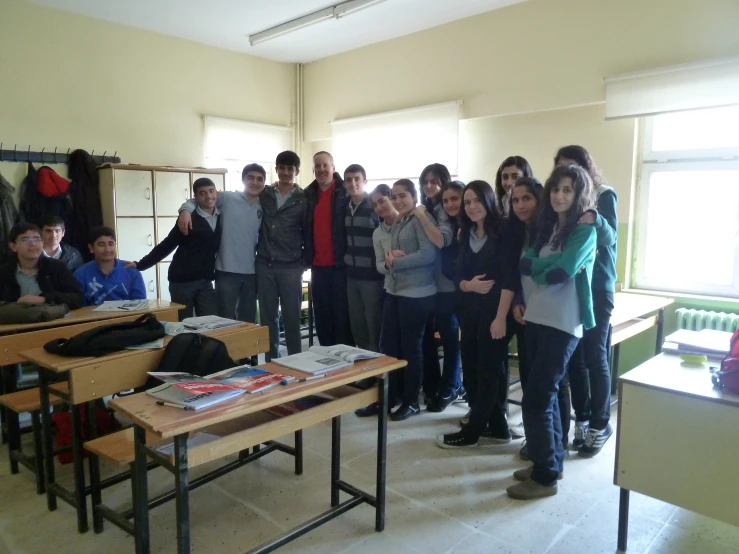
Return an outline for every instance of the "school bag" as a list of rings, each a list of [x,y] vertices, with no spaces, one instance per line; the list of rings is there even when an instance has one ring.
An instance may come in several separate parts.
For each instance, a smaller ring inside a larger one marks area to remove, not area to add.
[[[0,302],[0,324],[14,324],[33,323],[49,321],[64,317],[69,311],[68,307],[64,304],[34,304],[18,302]]]
[[[722,362],[719,370],[712,374],[712,381],[715,387],[737,394],[739,394],[739,329],[732,336],[730,342],[730,348],[729,352]]]
[[[44,349],[48,352],[63,356],[97,357],[123,350],[127,347],[157,340],[165,336],[165,328],[153,314],[145,314],[133,321],[99,326],[76,335],[68,339],[55,339],[45,344]]]

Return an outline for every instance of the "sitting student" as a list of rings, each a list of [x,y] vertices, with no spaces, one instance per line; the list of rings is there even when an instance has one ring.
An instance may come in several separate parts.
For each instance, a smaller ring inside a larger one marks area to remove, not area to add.
[[[81,287],[84,295],[86,305],[99,305],[105,301],[124,300],[141,300],[146,299],[146,291],[142,275],[136,268],[125,268],[125,263],[116,257],[116,238],[115,233],[111,228],[101,226],[92,229],[88,246],[95,259],[85,264],[75,271],[74,275]]]
[[[198,205],[192,216],[192,230],[185,236],[176,224],[165,239],[153,248],[151,252],[139,261],[126,264],[125,268],[134,267],[143,272],[158,263],[176,249],[168,271],[169,289],[172,301],[186,306],[178,314],[179,320],[193,316],[193,308],[198,316],[216,315],[216,303],[213,282],[215,275],[215,260],[220,242],[222,225],[216,205],[217,193],[214,182],[207,178],[198,178],[193,184],[193,192]]]
[[[39,225],[43,240],[43,248],[42,252],[45,257],[53,258],[63,262],[69,271],[73,272],[83,265],[84,261],[79,251],[75,248],[65,243],[62,248],[61,242],[65,235],[65,225],[64,221],[60,216],[54,215],[48,215],[41,218]]]
[[[28,223],[18,223],[11,229],[9,237],[9,248],[14,254],[7,263],[0,268],[0,300],[10,302],[66,304],[71,310],[83,307],[84,298],[76,281],[71,273],[62,262],[43,256],[41,232],[36,225]]]

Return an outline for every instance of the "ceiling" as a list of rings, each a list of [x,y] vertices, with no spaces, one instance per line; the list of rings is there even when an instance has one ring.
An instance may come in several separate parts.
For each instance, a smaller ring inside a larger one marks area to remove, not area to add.
[[[341,0],[28,0],[33,3],[91,17],[283,62],[305,63],[374,43],[404,35],[527,0],[387,0],[337,20],[327,20],[251,47],[247,36],[322,9],[338,4]]]

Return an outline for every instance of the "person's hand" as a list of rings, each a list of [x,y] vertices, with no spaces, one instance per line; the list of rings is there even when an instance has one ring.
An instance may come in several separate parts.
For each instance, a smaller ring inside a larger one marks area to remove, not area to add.
[[[391,250],[390,252],[394,258],[398,258],[403,257],[407,254],[402,250],[396,249],[398,250]]]
[[[136,262],[132,262],[124,261],[124,269],[132,268],[136,268],[137,267],[137,263]]]
[[[525,313],[525,305],[515,305],[512,311],[514,319],[521,325],[525,325],[524,315]]]
[[[578,223],[583,224],[591,224],[591,225],[595,224],[596,217],[594,212],[590,211],[587,211],[582,215],[578,221]]]
[[[484,280],[485,275],[476,275],[472,280],[466,281],[466,287],[467,291],[476,293],[481,294],[487,294],[492,288],[494,284],[494,280]]]
[[[492,323],[490,327],[491,338],[495,340],[504,338],[506,334],[506,319],[504,318],[496,317]]]
[[[426,209],[424,205],[420,204],[414,208],[413,212],[417,217],[426,216]]]
[[[385,253],[385,265],[388,269],[392,269],[393,260],[394,258],[392,252],[393,251],[389,251]]]
[[[178,227],[181,233],[186,236],[189,234],[189,230],[192,228],[192,221],[191,214],[188,210],[184,210],[180,212],[177,222]]]
[[[46,302],[46,299],[44,297],[36,295],[26,295],[19,298],[18,302],[22,303],[37,304],[41,304]]]

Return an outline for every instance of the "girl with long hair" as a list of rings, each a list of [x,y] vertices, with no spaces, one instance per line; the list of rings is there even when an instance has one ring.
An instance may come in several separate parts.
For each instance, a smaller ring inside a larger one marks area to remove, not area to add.
[[[581,217],[591,208],[593,201],[593,183],[587,172],[578,165],[556,167],[545,186],[543,202],[531,248],[522,257],[520,266],[525,304],[526,346],[530,370],[522,400],[523,419],[529,457],[534,465],[514,472],[514,478],[522,482],[508,488],[507,493],[513,498],[525,500],[554,495],[557,491],[557,480],[561,477],[564,457],[562,426],[558,403],[558,391],[570,358],[584,330],[594,327],[591,288],[592,270],[595,256],[596,232],[592,226],[578,224]]]
[[[511,303],[519,283],[518,266],[521,248],[506,231],[503,219],[497,211],[492,187],[484,181],[473,181],[466,185],[463,198],[464,208],[459,244],[458,275],[461,297],[459,314],[462,334],[461,345],[465,378],[469,383],[473,396],[469,397],[470,408],[469,421],[459,432],[437,436],[437,444],[443,448],[454,448],[505,444],[512,441],[499,388],[505,380],[501,378],[508,352],[508,346],[515,331],[513,320],[509,320]]]
[[[588,211],[580,218],[580,223],[595,227],[597,239],[597,253],[593,270],[592,291],[595,326],[585,331],[570,361],[568,369],[572,394],[572,404],[576,415],[575,434],[573,445],[582,457],[591,457],[597,455],[613,432],[610,423],[610,404],[611,384],[610,365],[608,361],[610,320],[614,305],[618,222],[616,210],[617,198],[615,191],[604,183],[599,169],[586,149],[576,144],[559,149],[554,160],[555,166],[575,164],[581,167],[590,175],[594,185],[597,211]]]
[[[525,158],[516,155],[506,158],[501,164],[496,172],[495,185],[495,192],[497,200],[497,208],[500,214],[504,217],[508,217],[510,208],[510,192],[515,183],[522,177],[533,177],[533,173],[529,163]]]

